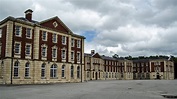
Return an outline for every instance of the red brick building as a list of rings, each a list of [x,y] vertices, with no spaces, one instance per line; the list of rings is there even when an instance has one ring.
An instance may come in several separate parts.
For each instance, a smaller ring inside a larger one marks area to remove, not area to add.
[[[0,84],[23,84],[42,83],[46,83],[69,82],[79,82],[83,80],[83,76],[84,54],[84,41],[85,37],[75,34],[57,17],[50,18],[41,22],[35,21],[32,18],[32,12],[34,11],[30,10],[25,11],[25,17],[15,18],[10,16],[6,18],[0,22],[0,64]]]

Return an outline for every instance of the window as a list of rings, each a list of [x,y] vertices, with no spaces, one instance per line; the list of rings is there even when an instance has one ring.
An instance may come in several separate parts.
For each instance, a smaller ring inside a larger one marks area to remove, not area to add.
[[[41,49],[42,51],[41,50],[42,57],[47,57],[47,48],[44,44]]]
[[[50,69],[50,77],[53,78],[57,77],[57,65],[55,64],[53,64]]]
[[[31,44],[26,44],[25,54],[27,55],[31,55]]]
[[[17,60],[14,64],[14,77],[18,77],[19,71],[19,62]]]
[[[74,51],[71,51],[71,60],[74,60]]]
[[[80,48],[81,46],[81,41],[79,40],[77,40],[77,48]]]
[[[29,77],[29,73],[30,65],[29,63],[26,63],[25,68],[25,77]]]
[[[77,52],[77,62],[80,62],[80,52]]]
[[[66,50],[64,49],[60,50],[63,52],[61,54],[62,58],[62,59],[66,59]]]
[[[32,37],[32,29],[28,28],[26,28],[26,38],[27,38],[31,39]]]
[[[72,37],[71,42],[71,47],[74,47],[75,43],[74,45],[75,41]]]
[[[0,38],[2,38],[2,29],[0,29]]]
[[[57,43],[57,34],[53,34],[53,40],[52,38],[53,43]]]
[[[54,23],[53,21],[53,26],[56,28],[58,25],[59,24],[55,21]]]
[[[87,78],[91,77],[89,76],[90,74],[88,71],[87,74]]]
[[[74,78],[74,66],[71,66],[71,78]]]
[[[47,33],[48,32],[44,31],[42,33],[42,39],[43,41],[47,41]]]
[[[44,78],[45,76],[45,68],[46,64],[44,62],[41,67],[41,78]]]
[[[21,26],[15,26],[15,36],[17,36],[21,37]]]
[[[54,48],[52,50],[52,56],[53,58],[57,58],[57,50],[58,49]]]
[[[77,69],[77,78],[80,78],[80,66],[78,66]]]
[[[66,77],[65,76],[65,65],[62,65],[62,78]]]
[[[15,44],[15,54],[20,54],[21,50],[21,43],[17,42]]]
[[[65,45],[66,45],[66,37],[64,36],[62,36],[62,44]]]

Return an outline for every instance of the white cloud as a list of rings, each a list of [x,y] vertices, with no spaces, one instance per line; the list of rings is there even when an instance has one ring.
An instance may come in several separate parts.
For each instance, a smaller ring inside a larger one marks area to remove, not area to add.
[[[171,54],[177,56],[177,38],[176,40],[177,31],[176,26],[177,28],[177,0],[95,0],[52,0],[52,2],[48,0],[26,0],[24,1],[20,0],[15,1],[1,0],[0,5],[1,10],[0,13],[0,20],[1,20],[10,15],[15,17],[24,16],[23,12],[30,7],[33,11],[33,19],[41,21],[54,16],[58,16],[72,31],[78,34],[82,35],[84,31],[92,31],[96,32],[96,36],[89,42],[85,42],[85,52],[90,53],[91,48],[102,54],[109,55],[116,53],[123,56],[134,55],[147,55],[164,54],[168,55]],[[14,3],[19,2],[21,3]]]

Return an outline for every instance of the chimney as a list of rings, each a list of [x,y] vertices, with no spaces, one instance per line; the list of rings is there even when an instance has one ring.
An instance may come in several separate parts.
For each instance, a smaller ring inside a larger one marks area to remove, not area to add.
[[[25,17],[28,21],[32,21],[32,12],[34,12],[30,9],[29,9],[25,11]]]
[[[91,50],[91,55],[95,54],[95,50]]]

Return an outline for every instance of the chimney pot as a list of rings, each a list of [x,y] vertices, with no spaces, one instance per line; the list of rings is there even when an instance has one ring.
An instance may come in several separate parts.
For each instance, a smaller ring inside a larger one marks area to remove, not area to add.
[[[25,17],[28,21],[32,21],[32,12],[34,12],[30,9],[29,9],[25,11]]]
[[[91,50],[91,53],[92,55],[95,54],[95,50]]]

